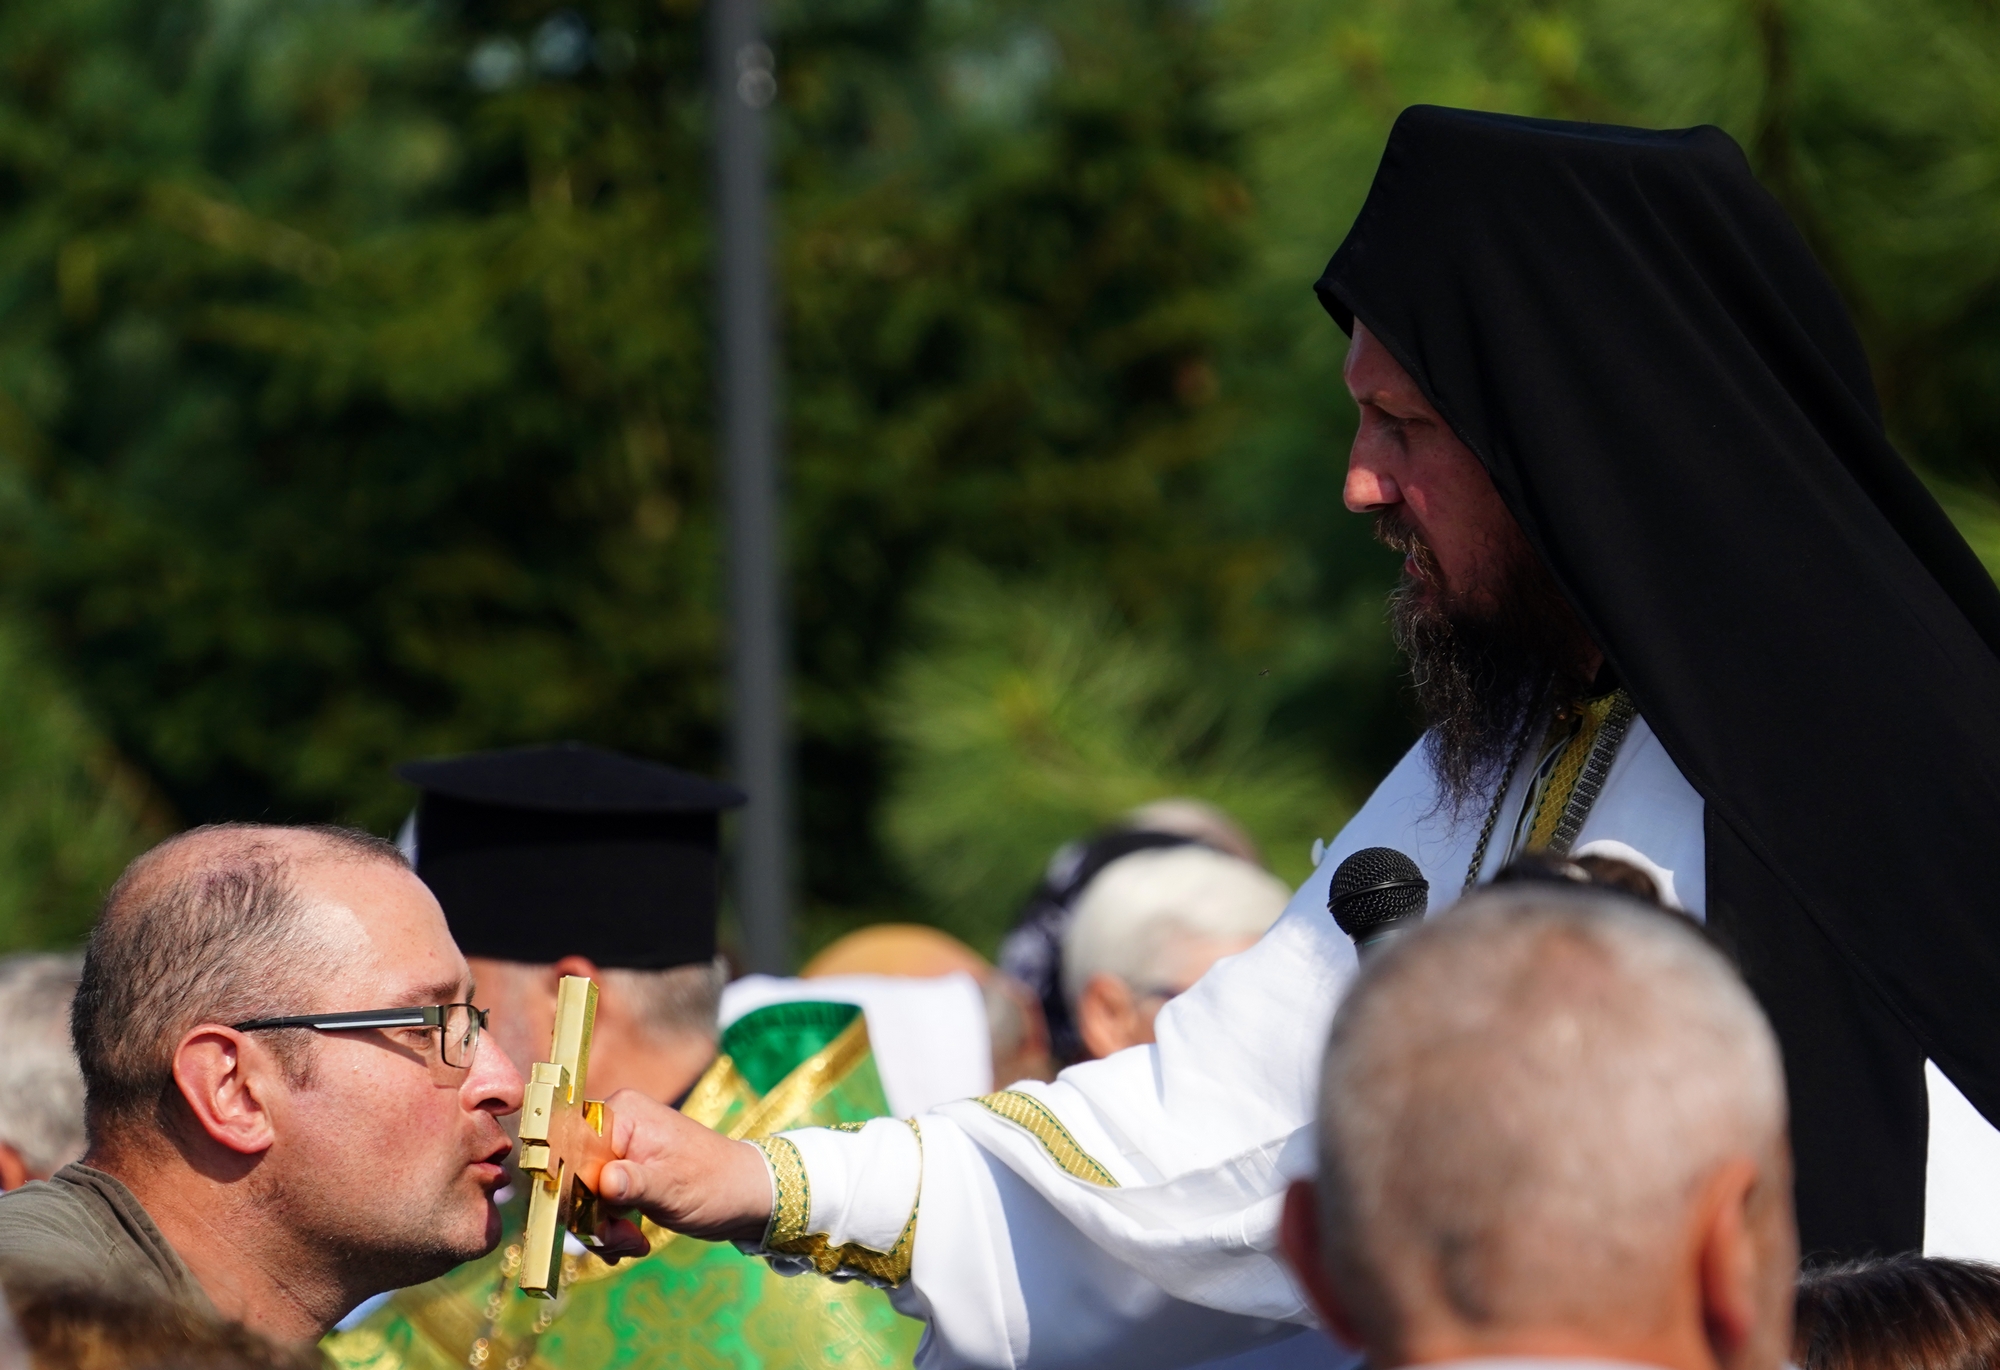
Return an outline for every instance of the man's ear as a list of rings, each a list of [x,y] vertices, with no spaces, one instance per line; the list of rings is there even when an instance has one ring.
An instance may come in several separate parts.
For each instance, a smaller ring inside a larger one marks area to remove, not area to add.
[[[213,1024],[196,1028],[180,1041],[173,1058],[173,1076],[181,1095],[198,1127],[215,1143],[243,1155],[259,1155],[273,1146],[275,1135],[269,1109],[275,1091],[286,1089],[281,1066],[266,1048],[244,1034]]]
[[[1728,1366],[1757,1338],[1765,1276],[1751,1208],[1757,1193],[1758,1167],[1750,1159],[1738,1157],[1724,1163],[1705,1181],[1694,1209],[1694,1227],[1691,1235],[1706,1338],[1718,1364]]]
[[[1102,1058],[1139,1041],[1137,1007],[1131,990],[1122,979],[1105,971],[1090,976],[1079,996],[1076,1017],[1079,1035],[1093,1058]]]
[[[1320,1240],[1318,1203],[1314,1182],[1300,1179],[1290,1186],[1285,1197],[1280,1224],[1280,1245],[1287,1262],[1313,1308],[1320,1316],[1325,1328],[1350,1347],[1360,1347],[1362,1342],[1327,1270]]]
[[[562,977],[575,976],[588,978],[597,984],[599,991],[595,1035],[602,1037],[607,1027],[614,1034],[622,1027],[624,1006],[615,993],[608,991],[603,981],[600,968],[587,957],[572,954],[562,957],[548,967],[545,988],[552,1013]]]

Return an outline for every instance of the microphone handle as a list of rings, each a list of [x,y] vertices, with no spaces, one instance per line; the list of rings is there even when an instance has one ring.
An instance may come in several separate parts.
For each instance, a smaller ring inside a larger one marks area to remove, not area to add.
[[[1365,937],[1354,939],[1358,958],[1364,961],[1377,954],[1398,938],[1422,921],[1421,917],[1407,917],[1390,922]]]

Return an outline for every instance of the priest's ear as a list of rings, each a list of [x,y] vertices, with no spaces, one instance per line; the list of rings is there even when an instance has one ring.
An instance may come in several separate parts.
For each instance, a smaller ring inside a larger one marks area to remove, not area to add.
[[[632,1034],[644,1035],[644,1023],[635,1017],[632,1002],[620,994],[620,987],[607,986],[603,969],[587,957],[571,954],[560,959],[549,967],[550,977],[547,984],[549,1002],[553,1004],[563,976],[589,977],[598,986],[599,994],[595,1020],[593,1057],[601,1066],[607,1054],[616,1055],[620,1046],[628,1042]]]
[[[271,1043],[217,1024],[201,1024],[184,1036],[175,1049],[172,1066],[173,1079],[192,1123],[186,1141],[202,1139],[248,1158],[270,1149],[276,1138],[270,1109],[276,1092],[286,1087],[288,1071]]]
[[[600,993],[603,988],[603,978],[600,968],[590,958],[573,954],[562,957],[550,966],[550,993],[555,994],[562,977],[571,976],[590,978],[599,985]]]
[[[1328,1269],[1320,1236],[1318,1200],[1314,1183],[1309,1180],[1294,1181],[1286,1193],[1281,1219],[1280,1246],[1297,1284],[1321,1319],[1325,1330],[1353,1348],[1363,1344]]]

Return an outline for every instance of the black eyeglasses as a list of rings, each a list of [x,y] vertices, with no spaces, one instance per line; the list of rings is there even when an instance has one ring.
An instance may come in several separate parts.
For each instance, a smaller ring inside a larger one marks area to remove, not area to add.
[[[466,1002],[399,1009],[356,1011],[264,1018],[231,1025],[237,1031],[289,1028],[303,1028],[325,1032],[404,1027],[426,1027],[440,1030],[440,1054],[446,1066],[461,1067],[469,1066],[490,1012]]]

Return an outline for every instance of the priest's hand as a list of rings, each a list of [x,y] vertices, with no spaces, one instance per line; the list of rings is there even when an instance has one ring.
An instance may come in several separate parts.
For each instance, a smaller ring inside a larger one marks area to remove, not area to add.
[[[599,1176],[598,1195],[609,1206],[636,1209],[664,1229],[703,1239],[754,1241],[762,1238],[769,1221],[772,1202],[770,1179],[760,1150],[746,1142],[734,1141],[637,1092],[621,1089],[606,1101],[613,1118],[611,1145],[617,1159],[606,1163]],[[614,1229],[633,1227],[628,1223],[606,1224],[604,1256],[643,1255],[645,1248],[626,1250],[631,1237]]]

